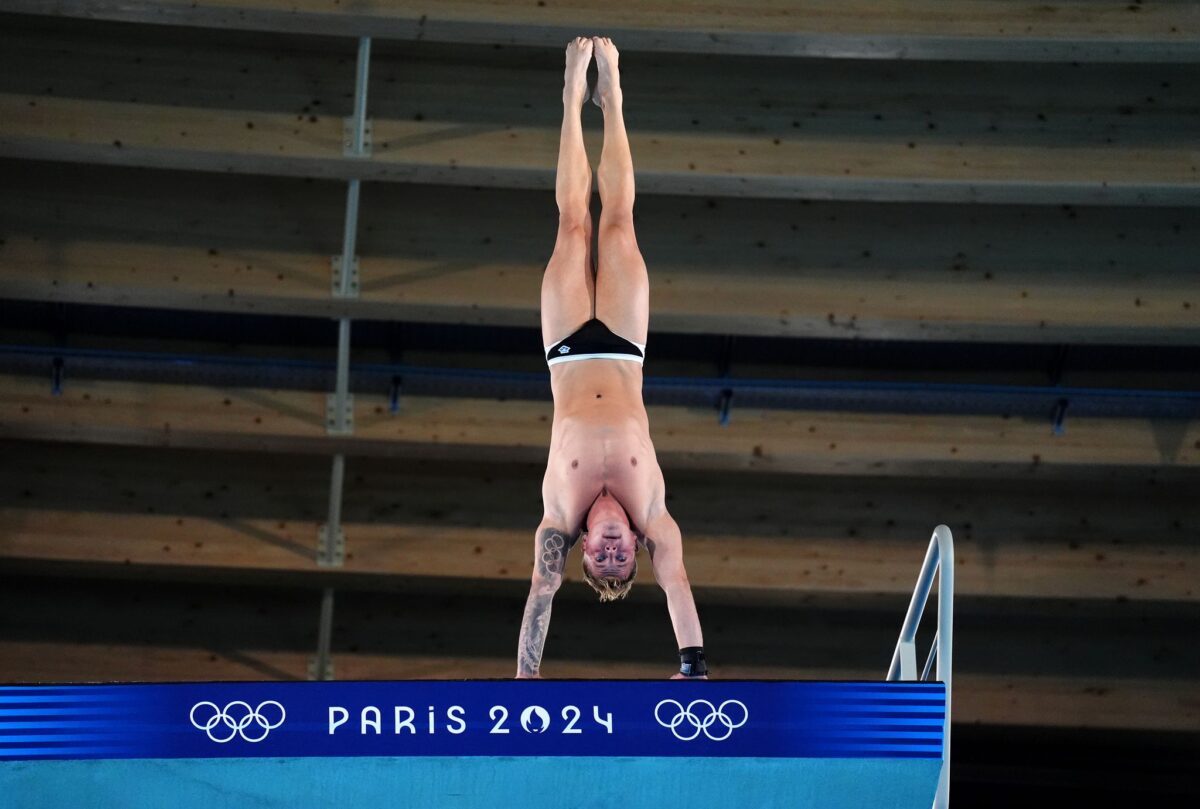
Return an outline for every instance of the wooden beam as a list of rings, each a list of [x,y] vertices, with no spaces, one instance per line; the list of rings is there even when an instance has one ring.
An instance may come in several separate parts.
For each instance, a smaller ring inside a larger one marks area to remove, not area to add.
[[[316,538],[327,490],[328,462],[304,455],[281,465],[272,456],[78,445],[13,442],[2,447],[9,457],[31,459],[0,469],[0,558],[8,569],[32,574],[274,584],[384,590],[404,589],[412,579],[435,578],[523,582],[529,578],[531,529],[538,516],[541,469],[535,465],[455,464],[356,459],[349,465],[344,510],[347,556],[344,569],[317,568]],[[718,591],[874,594],[910,594],[933,524],[945,522],[955,534],[958,592],[965,596],[1195,602],[1200,596],[1194,580],[1200,551],[1188,538],[1200,531],[1200,506],[1188,493],[1195,484],[1170,485],[1130,476],[1108,481],[960,480],[885,478],[809,478],[756,474],[716,476],[684,471],[668,475],[671,510],[685,531],[689,577],[697,587]],[[580,578],[576,556],[566,568],[569,581]],[[650,586],[649,568],[643,557],[643,580]]]
[[[544,462],[550,431],[550,402],[494,400],[404,396],[398,414],[390,414],[386,394],[359,393],[355,398],[354,436],[336,437],[325,433],[325,393],[302,391],[192,386],[71,379],[60,395],[52,395],[48,380],[0,374],[0,438],[187,448],[239,449],[255,451]],[[648,410],[659,462],[668,468],[831,474],[960,476],[966,474],[1006,477],[1104,475],[1120,470],[1186,474],[1200,466],[1200,423],[1162,422],[1144,419],[1074,418],[1064,436],[1049,437],[1049,425],[1041,420],[984,416],[792,411],[740,408],[729,426],[719,427],[714,410],[656,405]]]
[[[1192,169],[1192,120],[1181,88],[1195,81],[1194,66],[1138,66],[967,68],[953,77],[920,61],[900,67],[870,63],[761,72],[755,62],[682,55],[626,63],[626,107],[641,192],[712,196],[1063,204],[1194,205],[1199,193]],[[372,106],[372,157],[343,156],[343,116],[349,114],[351,41],[290,50],[283,61],[254,35],[211,35],[114,25],[100,38],[86,25],[46,26],[29,23],[2,59],[14,78],[0,97],[0,155],[47,160],[229,172],[551,189],[559,134],[560,52],[530,55],[408,44],[377,59]],[[1030,88],[1066,83],[1075,88],[1071,108],[1055,95]],[[600,133],[588,126],[589,151],[599,157]],[[47,67],[35,74],[24,69],[31,60]],[[1129,101],[1113,112],[1115,96]]]
[[[754,60],[675,55],[626,61],[626,111],[642,194],[863,200],[1133,205],[1194,205],[1200,197],[1189,136],[1195,126],[1182,88],[1196,82],[1193,65],[1093,66],[967,68],[951,76],[938,64],[831,64],[762,71]],[[372,93],[372,157],[344,156],[343,117],[349,113],[351,41],[312,40],[280,57],[254,35],[204,32],[111,24],[99,38],[94,26],[18,16],[23,32],[7,50],[12,79],[0,96],[0,155],[59,161],[293,176],[552,189],[560,125],[561,50],[534,54],[408,43],[381,57],[373,74],[382,86]],[[1070,108],[1052,90],[1060,85],[1073,87]],[[589,126],[589,150],[599,155],[600,134]],[[31,61],[47,67],[35,73],[24,68]],[[1129,99],[1114,112],[1113,97]]]
[[[488,3],[454,0],[430,7],[411,0],[393,0],[385,4],[350,5],[322,0],[152,0],[60,0],[50,8],[36,0],[2,0],[0,10],[146,23],[349,36],[543,46],[558,45],[602,16],[607,22],[604,33],[633,50],[863,59],[929,59],[1053,61],[1197,61],[1194,21],[1180,7],[1151,5],[1135,16],[1100,0],[1028,8],[1004,6],[999,17],[995,6],[981,0],[956,0],[950,5],[932,0],[913,0],[888,8],[886,14],[868,0],[812,0],[792,9],[763,1],[739,4],[737,15],[722,14],[709,5],[692,0],[651,3],[615,3],[588,2],[532,4],[510,0]]]
[[[638,241],[650,267],[654,331],[854,339],[931,339],[1177,345],[1200,343],[1200,285],[1186,260],[1200,249],[1200,210],[1096,208],[1054,213],[1022,206],[980,210],[954,206],[894,206],[648,197],[638,205]],[[10,161],[6,170],[12,192],[0,199],[0,215],[11,227],[0,247],[0,295],[6,298],[180,309],[537,327],[540,277],[551,245],[556,208],[547,193],[391,186],[370,189],[360,225],[361,293],[356,300],[330,297],[330,256],[340,251],[341,191],[326,183],[94,167],[48,172],[45,164]],[[1033,241],[1010,238],[1037,220],[1041,236]]]
[[[0,156],[25,159],[284,176],[516,188],[551,188],[554,183],[558,128],[522,126],[498,127],[458,123],[374,119],[374,152],[370,158],[342,157],[342,121],[333,117],[299,122],[293,114],[224,110],[0,93]],[[817,135],[788,140],[708,134],[631,132],[629,139],[639,167],[638,189],[641,193],[795,199],[807,198],[872,201],[1140,205],[1197,205],[1200,185],[1189,179],[1193,153],[1186,148],[1162,147],[1121,150],[1084,146],[1050,150],[1043,145],[930,145],[918,151],[901,142],[869,142]],[[585,135],[594,154],[601,148],[598,132]]]
[[[42,580],[4,580],[5,633],[0,645],[0,681],[239,679],[291,679],[302,678],[314,639],[319,593],[118,583],[98,587],[62,580],[52,589]],[[955,714],[957,721],[1044,726],[1181,729],[1195,726],[1195,607],[1105,604],[1096,608],[1016,602],[1009,609],[967,600],[960,605],[955,664]],[[510,677],[523,590],[515,586],[492,595],[457,585],[438,593],[419,589],[381,596],[340,593],[335,607],[334,658],[338,678]],[[811,597],[788,605],[738,605],[701,601],[707,645],[715,676],[881,680],[906,599],[856,608],[850,602]],[[618,606],[579,601],[563,593],[558,597],[543,670],[548,677],[667,677],[673,669],[674,648],[664,604],[640,592]],[[1085,638],[1070,632],[1072,627],[1090,626]]]
[[[0,539],[0,558],[11,571],[35,574],[220,582],[241,581],[298,586],[388,590],[399,586],[404,576],[528,580],[531,569],[528,531],[448,525],[345,523],[347,558],[344,568],[319,568],[316,563],[318,520],[222,518],[0,508],[0,518],[11,527]],[[1017,597],[1200,600],[1194,572],[1200,568],[1200,549],[1145,542],[1123,544],[1064,542],[1051,545],[1013,540],[996,547],[962,538],[956,542],[957,587],[960,594]],[[919,534],[891,539],[767,537],[718,533],[710,526],[696,523],[686,539],[689,578],[696,587],[771,591],[911,594],[928,537]],[[575,553],[565,578],[582,582]],[[642,559],[645,584],[652,586],[648,560]]]

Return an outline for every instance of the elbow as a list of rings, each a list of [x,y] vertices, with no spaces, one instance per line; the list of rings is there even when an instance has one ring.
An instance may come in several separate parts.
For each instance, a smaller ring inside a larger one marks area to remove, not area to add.
[[[669,594],[674,591],[685,590],[690,590],[690,584],[686,572],[682,568],[677,571],[672,571],[661,575],[657,577],[658,583],[664,592]]]
[[[541,596],[553,595],[558,591],[562,583],[563,579],[562,574],[552,574],[548,575],[535,573],[531,582],[531,592]]]

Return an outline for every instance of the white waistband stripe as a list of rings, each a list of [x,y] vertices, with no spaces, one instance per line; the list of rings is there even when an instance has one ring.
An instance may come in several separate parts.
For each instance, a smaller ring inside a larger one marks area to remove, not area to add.
[[[565,355],[551,358],[547,360],[547,365],[552,365],[560,363],[596,359],[607,359],[631,361],[643,364],[644,358],[629,354],[607,353],[588,353],[590,354]]]

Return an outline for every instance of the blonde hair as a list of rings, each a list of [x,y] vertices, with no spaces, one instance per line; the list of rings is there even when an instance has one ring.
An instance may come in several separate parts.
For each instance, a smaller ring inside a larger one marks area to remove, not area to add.
[[[593,575],[587,566],[586,556],[583,561],[583,569],[585,580],[599,595],[601,602],[614,601],[626,597],[631,588],[637,572],[637,564],[635,560],[628,578],[624,580],[614,577],[608,577],[598,578]]]
[[[623,580],[614,576],[606,577],[595,577],[588,566],[588,558],[585,553],[582,557],[582,567],[585,580],[598,594],[601,602],[610,602],[625,598],[630,590],[637,572],[637,562],[635,558],[628,578]],[[581,533],[581,539],[586,539],[587,532]]]

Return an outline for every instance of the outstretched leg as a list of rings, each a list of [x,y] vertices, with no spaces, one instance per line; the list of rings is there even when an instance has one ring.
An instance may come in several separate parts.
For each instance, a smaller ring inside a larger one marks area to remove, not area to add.
[[[649,287],[646,266],[636,240],[633,222],[635,189],[632,159],[623,117],[623,98],[618,67],[618,52],[610,38],[596,37],[592,39],[599,74],[593,100],[604,112],[604,144],[598,172],[599,189],[602,203],[598,242],[598,266],[596,282],[596,316],[602,320],[617,334],[640,344],[646,344],[649,312]]]
[[[585,150],[581,122],[581,108],[587,97],[587,67],[591,59],[593,44],[589,38],[578,37],[567,46],[563,98],[564,110],[556,179],[556,199],[559,210],[559,225],[554,250],[544,273],[541,294],[541,312],[543,345],[552,345],[568,335],[593,316],[595,290],[591,246],[593,230],[590,209],[592,173]]]

